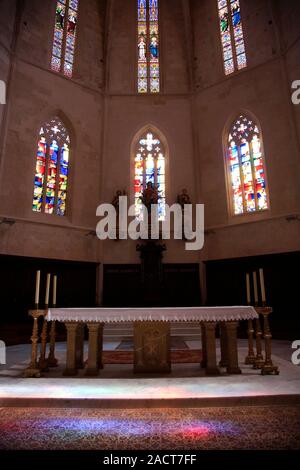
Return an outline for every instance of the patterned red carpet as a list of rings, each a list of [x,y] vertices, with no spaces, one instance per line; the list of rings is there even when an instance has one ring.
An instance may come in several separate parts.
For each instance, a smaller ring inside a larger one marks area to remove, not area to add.
[[[263,449],[267,450],[284,449],[300,449],[300,406],[251,406],[247,407],[238,407],[187,409],[144,409],[122,410],[22,408],[0,408],[0,449],[39,449],[48,450],[71,449],[92,450],[109,449],[114,450],[163,449]]]
[[[126,351],[114,350],[112,351],[103,351],[102,356],[104,364],[133,364],[134,358],[134,351]],[[202,350],[193,350],[185,349],[183,350],[171,350],[171,363],[200,363],[202,359]]]

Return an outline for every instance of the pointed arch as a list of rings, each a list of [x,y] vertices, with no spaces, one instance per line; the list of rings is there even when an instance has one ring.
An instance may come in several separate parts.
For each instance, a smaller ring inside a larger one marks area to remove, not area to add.
[[[249,111],[242,111],[229,120],[224,132],[224,146],[225,162],[228,185],[230,211],[232,215],[240,215],[250,213],[263,211],[269,208],[269,203],[265,163],[261,128],[257,119]]]
[[[44,122],[40,129],[37,149],[32,211],[37,212],[64,216],[66,212],[67,192],[68,188],[69,168],[69,162],[71,143],[69,131],[59,116],[55,116]]]
[[[133,138],[131,148],[134,202],[136,209],[136,216],[139,217],[141,213],[141,199],[142,193],[148,183],[152,183],[157,189],[159,198],[158,202],[159,220],[164,220],[165,216],[166,192],[166,187],[168,171],[168,146],[167,141],[163,134],[154,126],[148,124],[138,131]]]

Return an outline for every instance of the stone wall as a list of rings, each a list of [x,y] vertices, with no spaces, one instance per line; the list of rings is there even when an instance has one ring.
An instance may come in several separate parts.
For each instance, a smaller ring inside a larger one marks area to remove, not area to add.
[[[204,202],[207,234],[204,249],[200,252],[185,252],[183,242],[167,242],[166,262],[188,262],[300,250],[300,223],[294,218],[291,222],[289,216],[300,213],[300,107],[291,104],[291,81],[300,79],[299,52],[299,2],[282,0],[275,5],[267,0],[241,0],[242,15],[248,63],[248,68],[228,77],[224,77],[216,4],[215,0],[160,0],[161,58],[162,92],[157,96],[140,96],[136,94],[136,2],[132,0],[81,0],[74,77],[69,80],[49,70],[55,6],[52,0],[33,0],[24,3],[10,1],[1,2],[0,53],[0,78],[9,77],[9,103],[0,109],[5,118],[1,130],[0,217],[11,217],[17,222],[12,226],[0,225],[0,252],[4,254],[96,261],[103,263],[135,263],[138,259],[134,241],[102,243],[89,233],[96,227],[96,208],[100,202],[110,202],[116,190],[126,188],[132,200],[132,141],[139,131],[150,125],[166,140],[168,169],[167,202],[173,203],[183,187],[187,188],[194,202]],[[247,111],[256,117],[262,128],[271,210],[243,217],[231,217],[229,213],[224,165],[224,129],[241,109]],[[43,121],[54,114],[58,114],[68,127],[72,139],[71,170],[67,217],[63,218],[32,213],[31,206],[37,135]],[[8,77],[10,63],[14,64]]]

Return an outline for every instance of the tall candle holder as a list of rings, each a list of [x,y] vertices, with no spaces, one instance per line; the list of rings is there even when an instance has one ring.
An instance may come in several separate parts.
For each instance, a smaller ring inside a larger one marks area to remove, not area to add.
[[[272,360],[271,343],[271,339],[272,337],[269,324],[269,318],[268,320],[269,315],[272,311],[272,308],[266,306],[264,301],[261,308],[257,308],[257,312],[263,316],[264,328],[264,333],[263,333],[265,344],[265,359],[264,363],[261,368],[261,375],[270,375],[272,374],[279,375],[279,368],[273,364]]]
[[[253,342],[253,338],[254,330],[253,323],[252,319],[249,319],[248,322],[248,327],[247,331],[248,337],[248,354],[245,359],[245,364],[249,364],[253,365],[255,363],[256,357],[254,351]],[[250,305],[250,303],[247,304]]]
[[[43,323],[41,337],[41,351],[39,360],[38,365],[40,370],[43,371],[47,371],[49,370],[48,366],[48,362],[46,358],[47,338],[47,334],[48,324],[47,320],[48,308],[48,303],[47,305],[46,303],[43,317]]]
[[[47,362],[48,362],[48,367],[57,367],[58,363],[58,361],[56,357],[55,356],[56,334],[56,325],[55,320],[51,320],[50,335],[50,345],[49,354]],[[56,308],[56,304],[53,304],[53,308]]]
[[[38,342],[39,338],[38,331],[38,321],[39,317],[44,316],[46,311],[40,309],[37,303],[34,310],[29,310],[29,314],[33,319],[33,327],[31,339],[32,344],[31,349],[31,361],[29,365],[25,370],[23,376],[27,378],[33,377],[37,377],[37,378],[41,376],[41,371],[39,365],[37,361],[38,349]]]
[[[254,369],[261,369],[265,362],[263,357],[262,350],[262,344],[261,340],[262,336],[262,332],[261,327],[259,315],[260,312],[257,303],[255,303],[255,308],[258,314],[258,318],[256,318],[255,322],[256,332],[255,330],[256,348],[256,354],[253,366]]]

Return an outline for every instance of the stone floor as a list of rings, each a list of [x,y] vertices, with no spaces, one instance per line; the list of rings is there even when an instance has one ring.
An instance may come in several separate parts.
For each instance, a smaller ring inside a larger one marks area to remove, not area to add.
[[[274,450],[291,450],[300,449],[300,406],[244,406],[228,407],[149,409],[130,410],[126,409],[116,410],[81,408],[0,408],[0,450],[107,450],[174,450],[235,450],[239,449]]]
[[[147,375],[133,374],[132,365],[126,364],[119,365],[113,364],[105,366],[98,378],[85,378],[82,371],[76,378],[66,378],[62,377],[65,353],[65,343],[57,343],[57,356],[60,362],[60,366],[52,370],[42,378],[36,379],[26,379],[22,377],[23,370],[27,366],[30,355],[30,345],[23,345],[7,347],[7,364],[0,366],[0,405],[49,406],[105,406],[109,407],[178,406],[210,406],[213,400],[217,400],[219,406],[223,404],[237,404],[244,398],[250,405],[254,400],[261,399],[260,404],[264,404],[263,398],[268,397],[278,398],[276,403],[281,403],[284,398],[291,397],[298,400],[300,395],[300,367],[292,364],[290,359],[292,351],[290,341],[273,341],[273,359],[275,364],[280,367],[280,376],[261,376],[259,372],[243,364],[247,351],[247,344],[245,340],[239,340],[239,358],[242,369],[242,375],[227,375],[224,369],[220,377],[204,377],[204,371],[196,364],[173,364],[171,373],[163,375],[151,374]],[[104,349],[115,349],[119,343],[110,342],[105,344]],[[187,343],[190,348],[201,348],[200,342],[192,341]]]

